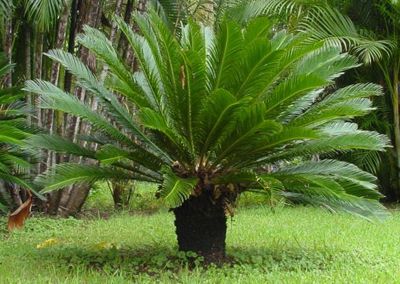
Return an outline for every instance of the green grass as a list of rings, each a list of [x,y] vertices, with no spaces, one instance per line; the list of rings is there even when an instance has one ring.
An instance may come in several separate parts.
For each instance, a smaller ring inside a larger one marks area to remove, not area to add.
[[[333,215],[321,210],[307,207],[279,208],[273,213],[263,207],[258,206],[253,208],[239,209],[236,216],[229,223],[227,244],[228,254],[236,258],[235,264],[221,268],[217,267],[188,269],[186,263],[178,260],[171,262],[170,254],[177,256],[172,214],[162,210],[152,215],[137,214],[132,216],[125,212],[112,216],[108,219],[77,220],[73,219],[61,220],[42,218],[31,218],[24,229],[10,234],[0,231],[0,283],[126,283],[133,281],[139,283],[383,283],[400,283],[400,213],[394,213],[394,219],[381,223],[371,223],[346,215]],[[40,249],[36,246],[51,238],[59,241],[52,246]],[[5,227],[5,218],[0,220],[0,227]],[[99,249],[99,243],[109,248]]]

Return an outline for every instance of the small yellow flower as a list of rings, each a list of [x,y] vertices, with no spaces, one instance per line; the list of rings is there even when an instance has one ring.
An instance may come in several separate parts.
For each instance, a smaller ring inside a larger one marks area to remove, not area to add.
[[[59,243],[60,241],[54,238],[51,238],[47,240],[42,243],[37,245],[36,247],[39,249],[41,249],[53,246]]]

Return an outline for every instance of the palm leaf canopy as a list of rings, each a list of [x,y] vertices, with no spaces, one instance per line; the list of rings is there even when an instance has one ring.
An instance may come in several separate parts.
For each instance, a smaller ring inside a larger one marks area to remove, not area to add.
[[[1,185],[8,183],[12,185],[17,185],[35,192],[34,188],[26,174],[26,169],[32,167],[28,160],[30,154],[21,149],[25,145],[24,140],[37,131],[26,124],[26,117],[29,112],[22,100],[24,95],[21,91],[21,87],[14,87],[12,88],[4,88],[0,89],[0,177]],[[0,54],[0,86],[2,77],[13,69],[13,65],[8,63],[8,61],[3,54]],[[7,211],[8,209],[6,205],[10,205],[0,190],[0,210]]]
[[[311,43],[305,35],[295,36],[282,31],[274,33],[270,19],[259,17],[242,26],[233,21],[222,21],[215,32],[192,21],[182,27],[178,39],[155,13],[145,15],[135,14],[134,18],[141,31],[140,36],[119,18],[114,19],[131,44],[140,67],[140,71],[132,73],[121,60],[116,50],[103,33],[87,26],[78,41],[93,52],[111,70],[104,85],[77,57],[60,50],[50,51],[47,56],[60,63],[76,76],[78,84],[89,92],[102,105],[100,112],[48,82],[38,80],[26,82],[25,90],[40,94],[41,108],[58,110],[83,118],[97,130],[87,140],[98,145],[92,150],[57,136],[39,135],[27,139],[31,145],[96,160],[97,164],[86,165],[64,164],[51,169],[38,179],[46,191],[58,189],[70,184],[93,182],[110,178],[143,180],[160,184],[160,196],[172,207],[178,206],[188,198],[213,189],[215,198],[228,197],[249,190],[265,193],[273,190],[285,197],[325,207],[335,211],[341,210],[369,218],[378,218],[388,215],[377,200],[382,196],[375,189],[375,177],[350,164],[333,160],[309,161],[311,156],[351,151],[355,149],[382,151],[388,146],[388,138],[377,133],[359,130],[351,119],[365,114],[373,109],[369,96],[381,95],[381,87],[373,84],[358,84],[335,90],[333,80],[349,69],[359,66],[356,58],[345,53],[337,46]],[[123,95],[129,102],[123,105],[117,97]]]

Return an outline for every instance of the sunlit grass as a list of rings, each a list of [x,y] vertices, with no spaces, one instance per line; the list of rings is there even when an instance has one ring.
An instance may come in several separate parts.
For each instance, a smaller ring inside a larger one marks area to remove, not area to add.
[[[100,219],[88,220],[54,220],[43,218],[31,218],[24,230],[9,234],[4,231],[0,232],[0,283],[125,283],[134,280],[140,283],[397,283],[400,278],[400,213],[394,213],[394,219],[381,223],[371,223],[346,215],[333,215],[321,210],[307,207],[287,208],[278,208],[274,214],[266,208],[255,208],[239,209],[235,217],[229,223],[227,244],[228,254],[236,258],[236,264],[230,267],[188,270],[183,263],[168,268],[162,260],[158,263],[159,255],[176,254],[176,240],[173,224],[173,215],[163,210],[151,215],[122,213],[113,215],[107,220]],[[54,245],[47,248],[38,249],[37,245],[49,239],[58,240]],[[141,274],[134,266],[141,261],[150,261]],[[114,247],[115,255],[106,249],[102,250],[99,246]],[[5,228],[5,219],[1,219],[1,226]],[[102,265],[92,265],[98,261]],[[71,256],[76,252],[76,257]]]

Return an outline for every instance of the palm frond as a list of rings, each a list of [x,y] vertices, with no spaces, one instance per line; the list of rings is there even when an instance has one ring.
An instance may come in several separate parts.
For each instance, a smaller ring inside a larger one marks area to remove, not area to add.
[[[195,178],[191,178],[183,179],[178,176],[169,169],[164,169],[164,173],[163,177],[164,179],[160,193],[160,195],[163,199],[164,202],[172,208],[180,206],[183,202],[189,198],[199,180]]]

